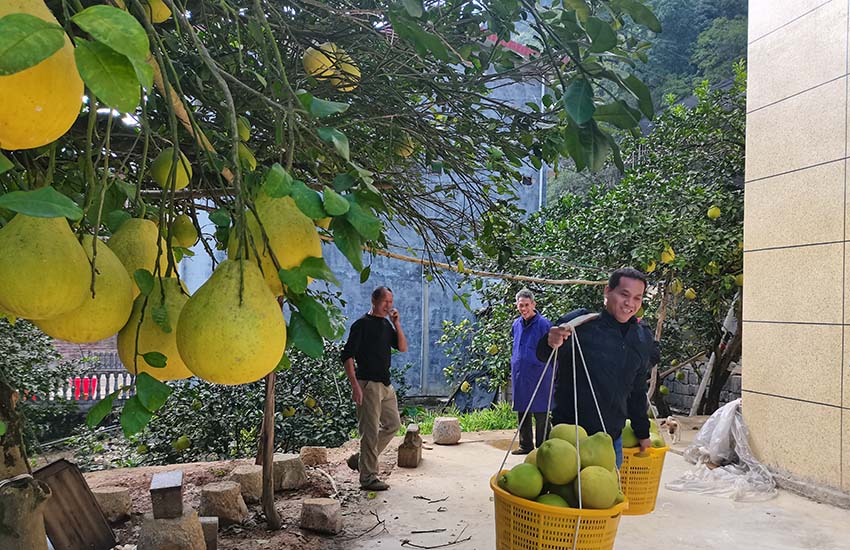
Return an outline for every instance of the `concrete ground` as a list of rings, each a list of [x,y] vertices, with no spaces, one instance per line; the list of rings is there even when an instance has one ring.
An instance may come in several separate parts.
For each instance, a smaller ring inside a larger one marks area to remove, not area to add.
[[[346,541],[340,541],[346,549],[388,550],[433,547],[459,541],[446,547],[456,550],[491,550],[495,548],[494,510],[489,478],[499,469],[513,431],[463,433],[462,442],[456,446],[431,445],[430,436],[425,436],[426,447],[420,467],[412,470],[396,468],[388,479],[392,489],[365,500],[359,511],[346,516]],[[666,490],[664,483],[677,478],[692,467],[680,455],[670,452],[666,459],[655,512],[644,516],[624,516],[620,521],[615,550],[722,550],[737,549],[770,550],[850,550],[850,524],[847,511],[814,502],[784,491],[776,498],[765,502],[741,503],[725,499]],[[684,442],[674,448],[680,451],[694,434],[684,433]],[[519,462],[524,458],[509,456],[507,468]],[[413,533],[432,530],[437,532]]]

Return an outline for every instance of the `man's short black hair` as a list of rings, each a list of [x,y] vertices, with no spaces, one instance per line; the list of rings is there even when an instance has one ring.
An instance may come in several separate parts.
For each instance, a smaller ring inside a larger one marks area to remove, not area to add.
[[[385,291],[392,293],[392,291],[389,287],[383,286],[379,286],[372,292],[371,297],[371,301],[375,302],[381,299],[384,295]]]
[[[625,268],[620,268],[611,273],[608,282],[608,288],[611,290],[615,289],[620,284],[620,280],[624,277],[634,279],[643,282],[645,290],[647,286],[647,279],[644,273],[636,269],[629,267]]]

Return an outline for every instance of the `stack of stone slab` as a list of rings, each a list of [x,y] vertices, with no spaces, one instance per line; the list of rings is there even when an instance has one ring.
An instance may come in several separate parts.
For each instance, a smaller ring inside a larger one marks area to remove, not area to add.
[[[152,513],[146,515],[141,529],[136,550],[158,550],[162,548],[180,548],[184,550],[217,550],[218,518],[203,518],[199,518],[198,513],[193,510],[184,511],[183,500],[183,472],[178,470],[155,473],[150,486]],[[210,529],[209,525],[214,525],[214,529]]]

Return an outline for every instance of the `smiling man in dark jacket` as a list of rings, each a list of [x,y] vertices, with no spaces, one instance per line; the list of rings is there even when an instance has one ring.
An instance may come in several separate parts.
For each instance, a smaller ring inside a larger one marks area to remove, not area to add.
[[[578,337],[602,417],[601,421],[579,354],[576,352],[576,384],[579,424],[591,435],[604,429],[614,440],[618,468],[622,462],[622,447],[621,432],[628,417],[643,451],[650,446],[646,380],[649,367],[657,359],[658,349],[651,330],[634,317],[640,308],[646,286],[646,277],[639,271],[628,267],[613,271],[604,290],[605,308],[599,313],[592,313],[584,309],[573,311],[559,319],[545,336],[538,342],[537,354],[540,361],[547,361],[553,348],[560,348],[557,355],[559,368],[556,375],[553,411],[553,424],[575,423],[575,404],[573,388],[572,346],[561,346],[574,332]]]

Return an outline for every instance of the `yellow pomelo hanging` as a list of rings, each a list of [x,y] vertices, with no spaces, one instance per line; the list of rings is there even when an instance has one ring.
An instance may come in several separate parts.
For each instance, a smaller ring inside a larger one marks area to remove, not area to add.
[[[322,257],[321,241],[314,222],[301,212],[291,197],[272,198],[262,192],[255,202],[255,208],[264,227],[272,250],[281,268],[289,269],[298,266],[308,257]],[[264,244],[263,236],[255,216],[250,211],[247,215],[248,220],[249,238],[253,239],[254,248],[243,252],[242,257],[247,259],[253,257],[253,249],[257,250],[261,258],[262,273],[269,287],[275,296],[283,295],[283,288],[269,250]],[[238,241],[236,232],[232,232],[228,248],[228,258],[235,259]]]
[[[247,167],[250,171],[254,171],[257,165],[257,161],[253,153],[244,143],[240,142],[238,145],[238,157],[243,167]]]
[[[156,24],[162,23],[168,20],[172,15],[170,8],[161,0],[149,0],[144,6],[146,14],[151,21]]]
[[[414,143],[411,138],[408,134],[404,134],[403,138],[397,146],[395,150],[396,154],[404,158],[409,157],[413,153],[415,148]]]
[[[170,176],[174,160],[174,148],[170,147],[163,150],[156,158],[151,165],[150,172],[152,178],[159,187],[163,189],[170,189]],[[175,190],[183,189],[189,184],[192,176],[192,167],[185,155],[181,151],[177,157],[178,162],[174,174],[174,186]]]
[[[250,139],[251,131],[251,127],[250,123],[247,118],[241,116],[237,118],[237,128],[240,141],[246,142]]]
[[[213,383],[234,385],[252,382],[262,378],[276,367],[282,357],[286,343],[286,328],[282,313],[277,301],[265,283],[258,267],[250,261],[226,260],[220,264],[208,281],[197,290],[184,307],[177,326],[177,342],[180,353],[187,366],[195,375]]]
[[[178,246],[185,248],[189,248],[195,244],[198,240],[198,233],[190,217],[184,213],[175,218],[171,229],[172,233],[172,237]]]
[[[106,243],[119,259],[132,279],[136,270],[145,269],[153,274],[158,252],[157,243],[161,238],[157,227],[152,221],[136,218],[125,221]],[[161,272],[164,275],[167,264],[165,253],[165,242],[161,244],[162,252],[159,263]],[[139,295],[139,290],[133,280],[133,291],[134,297]]]
[[[95,297],[89,291],[81,306],[67,313],[48,319],[34,322],[40,329],[51,337],[75,343],[87,343],[99,341],[115,334],[125,325],[132,309],[133,301],[133,285],[123,265],[114,253],[104,243],[99,241],[95,250],[96,254]],[[91,261],[94,237],[86,234],[83,238],[83,248]]]
[[[343,53],[338,64],[338,69],[333,77],[329,79],[332,85],[340,92],[350,92],[357,88],[361,76],[361,72],[348,55]]]
[[[334,60],[337,49],[336,45],[332,43],[326,42],[316,48],[310,47],[305,52],[302,61],[305,71],[312,76],[319,79],[328,78],[334,75]]]
[[[18,214],[0,230],[0,310],[22,318],[34,320],[47,319],[72,311],[82,304],[89,290],[90,278],[90,265],[86,254],[71,230],[66,218],[41,218]]]
[[[134,353],[136,349],[136,335],[138,331],[138,354],[136,365],[139,372],[146,372],[161,381],[189,378],[193,374],[187,369],[178,351],[176,340],[176,330],[181,313],[189,298],[176,278],[157,279],[145,305],[145,296],[140,295],[135,299],[132,312],[127,323],[118,334],[117,347],[119,356],[126,369],[131,373],[136,374],[134,367]],[[155,368],[146,362],[142,355],[150,352],[158,352],[166,356],[167,362],[165,368]],[[154,319],[155,312],[164,305],[167,312],[167,319],[170,331],[166,332]],[[141,325],[138,324],[144,304],[144,318]]]
[[[79,114],[82,102],[83,84],[76,67],[73,44],[65,35],[63,47],[37,65],[7,76],[0,77],[0,149],[14,150],[35,148],[51,143],[66,133]],[[42,0],[3,0],[0,4],[0,18],[13,13],[25,13],[54,24],[59,24]]]

